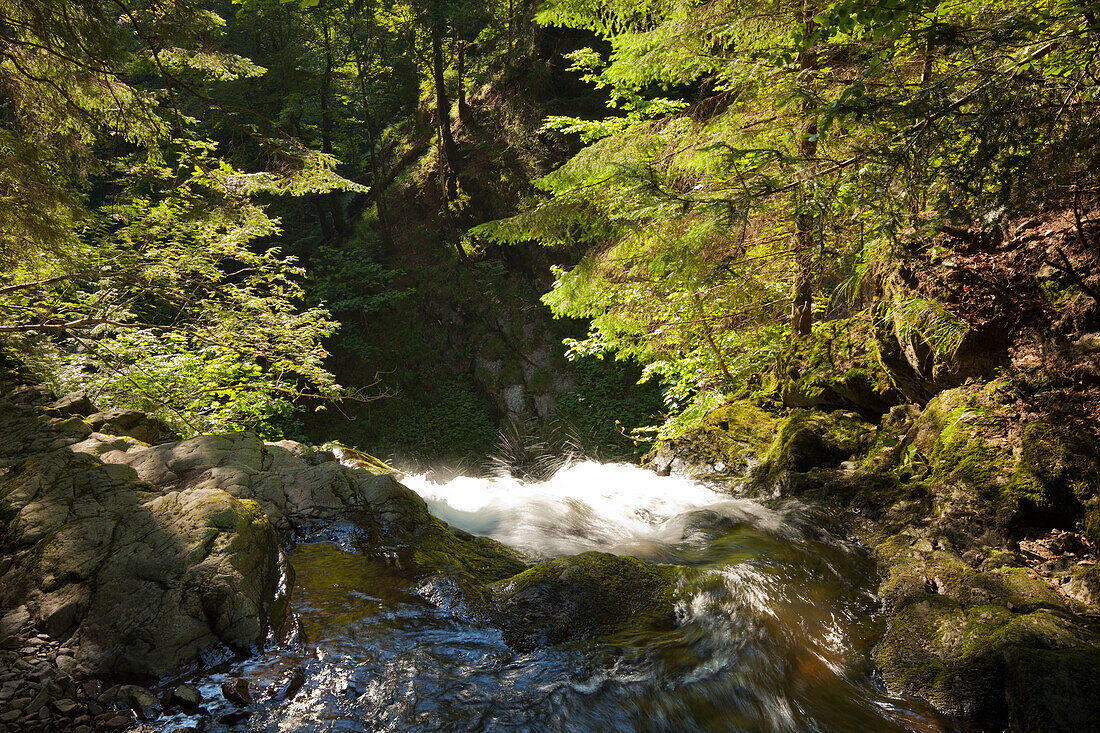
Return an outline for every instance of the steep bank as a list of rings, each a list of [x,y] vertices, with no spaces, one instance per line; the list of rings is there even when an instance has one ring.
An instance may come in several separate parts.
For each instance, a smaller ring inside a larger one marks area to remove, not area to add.
[[[1095,239],[1095,226],[1079,237],[1072,217],[1054,215],[1022,223],[1004,239],[956,233],[950,253],[907,265],[897,275],[943,301],[969,328],[956,354],[941,356],[914,334],[893,329],[889,320],[872,314],[819,324],[813,337],[788,348],[756,397],[717,408],[694,430],[657,447],[647,460],[659,472],[678,471],[715,481],[747,496],[799,498],[833,507],[874,551],[882,575],[878,590],[890,621],[875,656],[890,689],[921,696],[978,730],[1096,730],[1100,716],[1100,573],[1097,564],[1100,535],[1100,385],[1097,304],[1079,284],[1080,273],[1095,273],[1100,262],[1086,243]]]

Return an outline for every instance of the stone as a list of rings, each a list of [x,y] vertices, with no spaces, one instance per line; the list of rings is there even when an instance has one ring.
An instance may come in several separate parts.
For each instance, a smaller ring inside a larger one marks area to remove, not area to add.
[[[187,708],[197,708],[202,699],[200,692],[193,687],[185,685],[179,685],[174,688],[171,693],[170,700],[173,704],[177,704]]]
[[[65,655],[60,655],[54,660],[59,670],[68,675],[72,675],[76,668],[76,661],[74,657]]]
[[[0,721],[7,723],[12,723],[22,715],[22,711],[19,709],[10,709],[0,714]]]
[[[504,639],[512,648],[523,651],[580,638],[611,634],[631,628],[658,630],[671,628],[675,621],[674,591],[680,570],[674,567],[598,552],[586,552],[581,554],[542,562],[511,578],[489,585],[486,590],[487,616],[504,631]]]
[[[66,416],[87,416],[96,412],[96,408],[84,391],[78,391],[67,394],[56,401],[49,406],[50,410]]]
[[[75,701],[68,699],[62,699],[53,701],[53,708],[63,715],[70,715],[77,706]]]
[[[115,715],[104,722],[106,727],[113,730],[120,730],[129,727],[132,721],[131,718],[120,715]]]
[[[38,712],[48,701],[51,693],[50,686],[43,686],[31,701],[24,707],[24,713],[28,715],[32,715]]]
[[[104,464],[88,455],[59,451],[31,458],[0,500],[0,513],[12,517],[3,549],[17,556],[21,572],[0,577],[0,595],[16,594],[39,624],[61,617],[74,631],[66,645],[75,651],[74,664],[64,672],[78,675],[163,674],[196,659],[201,650],[218,643],[245,652],[263,641],[278,579],[279,546],[275,532],[259,505],[214,488],[161,492],[137,480],[129,467]]]
[[[251,705],[253,701],[252,695],[250,689],[250,683],[244,679],[239,678],[229,681],[223,682],[221,686],[221,691],[223,696],[226,700],[235,704],[244,706]]]

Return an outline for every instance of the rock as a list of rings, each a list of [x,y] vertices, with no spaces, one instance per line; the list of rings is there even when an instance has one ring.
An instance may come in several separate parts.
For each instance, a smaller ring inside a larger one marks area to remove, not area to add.
[[[0,714],[0,722],[7,723],[12,723],[22,715],[22,711],[19,709],[10,709]]]
[[[238,711],[221,715],[218,719],[218,723],[223,725],[232,726],[244,721],[250,716],[250,712],[246,711]]]
[[[0,577],[0,593],[24,602],[37,624],[73,627],[73,637],[66,643],[76,652],[74,673],[87,675],[132,674],[162,674],[196,658],[201,650],[218,642],[243,652],[262,642],[278,576],[278,545],[274,531],[260,507],[213,488],[161,494],[141,481],[126,466],[106,466],[90,456],[60,450],[28,459],[0,501],[0,513],[12,518],[2,549],[16,556],[19,572]]]
[[[178,685],[172,691],[170,697],[170,702],[188,709],[193,708],[197,708],[202,699],[200,692],[193,687],[185,685]]]
[[[525,651],[574,639],[643,629],[648,630],[670,628],[675,621],[674,590],[678,568],[597,552],[586,553],[543,562],[509,579],[490,585],[486,590],[488,613],[493,622],[503,630],[506,643],[518,650]]]
[[[252,695],[250,689],[250,683],[244,679],[239,678],[229,681],[223,682],[221,686],[221,691],[223,696],[226,700],[235,704],[244,706],[251,705],[253,701]]]
[[[876,418],[898,402],[900,397],[889,372],[880,359],[875,348],[875,319],[865,313],[850,318],[828,321],[815,325],[813,337],[796,340],[777,356],[773,378],[777,395],[786,406],[799,408],[816,408],[853,410]]]
[[[840,412],[820,413],[803,410],[793,410],[778,426],[776,436],[763,460],[752,473],[751,482],[758,487],[770,488],[781,482],[788,482],[792,474],[805,474],[818,469],[836,469],[847,457],[860,454],[874,440],[874,428],[853,414]]]
[[[377,522],[411,528],[427,521],[428,514],[423,500],[389,475],[350,469],[334,461],[317,464],[307,463],[283,447],[265,443],[249,432],[203,437],[146,448],[137,446],[103,452],[100,457],[104,462],[131,466],[140,478],[165,489],[218,488],[235,497],[256,500],[279,528],[288,530],[295,524],[322,522],[364,514]]]
[[[59,670],[66,674],[71,676],[76,671],[76,660],[74,657],[65,655],[60,655],[54,660]]]
[[[121,730],[130,726],[133,720],[127,716],[115,715],[105,721],[104,725],[109,729],[114,730]]]
[[[68,699],[60,699],[53,702],[53,708],[63,715],[69,715],[77,706],[75,701]]]
[[[135,712],[141,720],[147,721],[156,717],[160,711],[159,703],[154,695],[143,687],[132,685],[124,685],[118,689],[115,699],[115,704],[120,706],[125,705]]]
[[[296,667],[290,674],[284,687],[280,693],[279,700],[289,700],[294,698],[305,682],[305,675],[304,670],[300,667]]]
[[[83,391],[78,391],[67,394],[50,405],[49,409],[61,415],[68,416],[78,416],[82,417],[90,415],[96,412],[95,406]]]
[[[50,686],[47,685],[42,687],[32,700],[23,708],[24,715],[32,715],[38,713],[48,701],[50,696]]]
[[[179,439],[179,437],[168,425],[137,410],[113,410],[115,411],[100,412],[87,416],[86,421],[96,432],[118,436],[128,436],[147,444],[153,445]]]

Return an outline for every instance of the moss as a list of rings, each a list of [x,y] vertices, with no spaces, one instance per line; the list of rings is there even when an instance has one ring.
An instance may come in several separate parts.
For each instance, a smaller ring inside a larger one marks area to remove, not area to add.
[[[1005,694],[1011,714],[1010,723],[1015,729],[1038,732],[1053,731],[1077,731],[1094,730],[1100,717],[1100,648],[1092,646],[1060,650],[1013,648],[1005,651],[1006,672],[1005,679]]]
[[[889,374],[870,345],[873,341],[873,323],[869,315],[862,314],[856,317],[825,322],[817,325],[812,336],[796,340],[778,357],[775,375],[775,392],[786,405],[794,407],[827,407],[853,409],[869,414],[881,414],[901,398],[891,384]]]
[[[822,413],[803,410],[793,410],[788,417],[778,423],[775,437],[762,463],[754,473],[753,482],[759,485],[769,485],[785,478],[790,473],[805,473],[817,468],[834,467],[846,459],[859,456],[873,439],[873,427],[853,414],[840,412]]]
[[[505,632],[505,640],[513,647],[522,650],[593,636],[605,636],[623,639],[671,627],[675,619],[675,588],[682,569],[647,562],[634,558],[587,551],[579,555],[542,562],[507,580],[494,584],[487,589],[492,601],[494,618]]]
[[[484,584],[510,577],[528,567],[520,554],[503,544],[490,539],[453,531],[440,520],[432,518],[430,524],[412,540],[411,551],[408,556],[417,568],[426,571],[456,573],[467,576],[480,584]]]
[[[1028,568],[1004,567],[981,571],[973,569],[951,550],[935,548],[934,543],[898,534],[880,541],[874,549],[887,574],[879,590],[890,612],[887,631],[874,655],[891,687],[926,698],[949,713],[992,724],[1004,724],[1015,713],[1004,705],[1006,676],[1013,673],[1009,654],[1027,654],[1037,650],[1071,650],[1095,647],[1099,637],[1069,612],[1061,596]],[[1037,705],[1043,690],[1034,687],[1026,696],[1021,690],[1015,703],[1022,709]]]
[[[1055,429],[1043,423],[1034,423],[1025,428],[1020,449],[1020,454],[1007,485],[1002,489],[1002,499],[999,515],[1002,521],[1047,519],[1052,515],[1078,515],[1080,507],[1065,479],[1067,454],[1067,448]],[[1039,515],[1025,518],[1025,514]]]

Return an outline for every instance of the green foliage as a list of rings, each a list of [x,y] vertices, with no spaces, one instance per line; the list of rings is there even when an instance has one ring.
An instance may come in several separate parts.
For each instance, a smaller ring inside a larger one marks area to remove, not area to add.
[[[322,362],[326,354],[318,342],[335,328],[326,309],[301,307],[300,269],[277,249],[252,244],[278,234],[278,224],[255,199],[259,196],[297,196],[363,188],[335,174],[333,157],[242,126],[238,117],[213,96],[227,85],[261,76],[265,69],[226,48],[226,22],[212,11],[194,2],[126,4],[81,0],[60,13],[36,1],[14,3],[5,8],[3,69],[6,116],[0,130],[4,197],[17,204],[4,208],[0,253],[6,271],[0,283],[1,336],[16,340],[19,348],[38,356],[35,366],[60,386],[84,385],[113,404],[150,410],[185,432],[261,426],[267,418],[288,413],[304,393],[333,397],[340,390]],[[234,163],[191,111],[201,109],[209,116],[211,109],[269,150],[264,169],[246,168]]]
[[[638,368],[631,363],[588,356],[574,359],[573,365],[576,383],[572,391],[559,397],[553,419],[568,427],[571,441],[582,443],[579,447],[584,452],[614,458],[638,458],[649,448],[633,434],[635,429],[651,424],[662,412],[662,392],[658,386],[651,384],[638,384]]]
[[[675,408],[684,408],[697,390],[736,395],[752,384],[783,347],[789,315],[807,290],[814,292],[814,313],[830,318],[869,308],[886,295],[880,311],[903,342],[922,341],[944,360],[953,356],[966,334],[967,326],[941,305],[907,291],[891,273],[947,222],[986,228],[1043,205],[1096,168],[1100,124],[1094,48],[1100,31],[1092,13],[1068,1],[945,4],[924,0],[872,4],[845,0],[800,5],[666,0],[639,5],[618,0],[553,0],[540,7],[537,22],[594,32],[609,51],[582,50],[573,54],[574,69],[605,94],[613,113],[602,119],[549,118],[546,127],[581,137],[581,152],[537,184],[544,194],[538,204],[514,217],[478,227],[477,235],[505,245],[534,240],[556,247],[583,248],[586,257],[571,269],[562,269],[547,301],[558,315],[592,319],[591,338],[571,345],[578,354],[612,352],[635,359],[668,382]]]

